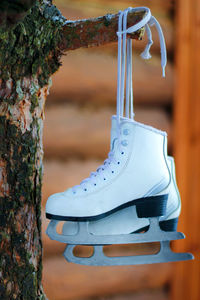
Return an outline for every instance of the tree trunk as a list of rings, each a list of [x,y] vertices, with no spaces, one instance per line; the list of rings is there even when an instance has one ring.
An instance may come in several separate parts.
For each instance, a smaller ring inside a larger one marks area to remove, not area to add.
[[[61,52],[66,50],[100,44],[116,40],[117,15],[111,15],[108,23],[106,16],[91,20],[82,22],[83,33],[91,30],[97,23],[100,33],[96,28],[97,35],[85,36],[81,37],[78,42],[75,37],[80,30],[80,27],[71,22],[67,23],[56,8],[50,1],[40,0],[27,12],[25,18],[21,21],[21,15],[14,19],[21,22],[5,28],[6,20],[0,28],[0,215],[0,299],[4,300],[9,299],[45,299],[41,284],[42,268],[41,216],[42,160],[43,156],[42,137],[45,101],[50,85],[50,76],[59,69]],[[132,25],[144,15],[144,11],[140,14],[132,15]],[[142,31],[134,34],[133,38],[141,38]]]
[[[0,240],[1,244],[0,264],[1,272],[1,282],[0,291],[1,299],[43,299],[42,295],[41,280],[41,263],[42,257],[40,207],[41,197],[42,165],[42,155],[43,157],[42,142],[43,112],[45,98],[49,87],[38,88],[38,80],[27,77],[20,81],[18,88],[21,94],[20,98],[12,104],[5,101],[1,103],[1,109],[2,113],[0,122],[1,144],[0,148],[1,154],[0,169],[1,175],[0,190],[1,216],[0,220],[1,232]],[[5,93],[10,101],[13,90],[14,80],[11,79],[3,84],[7,85],[2,89],[3,81],[1,87],[1,94]],[[33,105],[32,101],[33,97],[37,104]]]
[[[55,7],[42,4],[38,2],[21,23],[14,28],[5,32],[1,29],[0,38],[0,62],[1,66],[0,97],[0,151],[1,155],[0,164],[0,209],[1,213],[0,224],[1,228],[0,241],[1,245],[0,262],[1,281],[0,286],[0,299],[45,299],[41,284],[42,262],[41,223],[40,213],[41,207],[42,156],[43,158],[42,138],[44,107],[49,85],[49,78],[59,67],[60,51],[57,46],[60,35],[60,30],[63,18],[54,22],[52,18],[59,14]]]

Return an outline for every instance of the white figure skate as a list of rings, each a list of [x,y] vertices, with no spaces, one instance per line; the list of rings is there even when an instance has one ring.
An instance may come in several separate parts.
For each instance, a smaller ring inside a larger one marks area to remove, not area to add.
[[[166,63],[166,53],[164,40],[161,29],[157,21],[152,17],[149,9],[145,8],[147,13],[143,20],[128,29],[126,27],[128,13],[132,7],[119,14],[118,51],[118,80],[117,103],[117,114],[111,135],[112,147],[108,157],[101,166],[79,185],[60,193],[55,194],[48,198],[46,209],[46,216],[51,219],[46,233],[52,238],[68,244],[64,254],[67,260],[72,262],[90,265],[119,265],[153,263],[192,259],[192,255],[185,253],[178,254],[171,251],[169,245],[169,241],[184,238],[183,234],[175,231],[176,222],[180,212],[180,200],[175,181],[175,175],[171,176],[174,172],[172,160],[167,158],[167,140],[166,133],[137,122],[133,121],[132,76],[132,47],[130,38],[126,43],[126,33],[134,32],[145,25],[149,42],[143,54],[144,58],[150,58],[149,49],[152,43],[151,32],[147,23],[157,26],[161,44],[161,63],[163,71],[163,77]],[[159,253],[153,255],[121,257],[106,257],[103,252],[102,245],[111,244],[119,244],[153,242],[158,241],[162,244]],[[77,244],[86,245],[94,245],[94,256],[87,258],[80,258],[73,255],[73,249]],[[63,234],[59,235],[55,230],[59,220],[67,221],[63,228]],[[126,83],[126,118],[123,117],[124,103],[125,73],[125,63],[127,64]],[[140,234],[136,233],[147,227],[147,232]]]
[[[187,253],[183,253],[179,254],[171,252],[169,245],[171,240],[180,239],[184,238],[184,234],[175,232],[181,207],[180,198],[175,179],[175,172],[173,159],[168,157],[167,160],[171,175],[170,185],[166,184],[166,188],[153,196],[152,198],[146,197],[149,202],[143,203],[139,200],[138,205],[136,199],[136,205],[131,205],[112,213],[108,212],[108,216],[104,215],[99,216],[100,219],[95,221],[75,222],[66,222],[63,227],[63,234],[58,234],[55,229],[59,221],[53,220],[48,228],[47,233],[51,238],[68,244],[64,254],[65,258],[71,262],[89,265],[119,265],[132,264],[151,263],[192,259],[191,255]],[[161,241],[161,248],[158,254],[142,256],[116,257],[108,257],[104,255],[102,245],[154,242]],[[86,258],[74,256],[73,251],[76,244],[85,245],[94,245],[94,253],[92,257]],[[162,207],[166,205],[165,200],[159,199],[157,203],[156,198],[160,196],[168,195],[167,207]],[[144,233],[137,233],[149,229]],[[116,138],[112,141],[115,145]],[[78,221],[82,220],[77,218]],[[92,220],[90,217],[88,220]]]

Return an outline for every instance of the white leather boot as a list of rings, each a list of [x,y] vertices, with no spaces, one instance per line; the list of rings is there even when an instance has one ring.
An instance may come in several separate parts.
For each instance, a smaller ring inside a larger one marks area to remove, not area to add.
[[[136,205],[138,213],[144,214],[144,217],[148,217],[150,210],[158,215],[167,202],[167,195],[162,192],[166,189],[170,182],[170,175],[167,163],[167,153],[166,149],[167,145],[167,140],[166,133],[149,126],[127,119],[123,118],[120,123],[120,134],[114,143],[113,150],[110,152],[109,157],[97,171],[93,173],[79,185],[69,189],[62,193],[55,194],[49,197],[46,206],[46,214],[49,219],[79,221],[96,220],[101,218],[123,208]],[[158,197],[157,193],[162,193]]]

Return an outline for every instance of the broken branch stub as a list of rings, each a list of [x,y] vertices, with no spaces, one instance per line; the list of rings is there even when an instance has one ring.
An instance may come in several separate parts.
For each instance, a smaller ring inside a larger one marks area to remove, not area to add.
[[[87,19],[76,21],[66,21],[63,27],[62,34],[62,38],[59,47],[62,51],[67,51],[76,49],[82,47],[87,47],[103,45],[104,44],[117,41],[118,21],[119,14],[109,14],[104,16],[96,18]],[[146,13],[145,10],[140,9],[142,10],[138,12],[130,12],[127,19],[127,25],[130,26],[134,25],[142,19]],[[134,33],[128,35],[133,39],[141,39],[144,33],[144,29],[142,28]]]

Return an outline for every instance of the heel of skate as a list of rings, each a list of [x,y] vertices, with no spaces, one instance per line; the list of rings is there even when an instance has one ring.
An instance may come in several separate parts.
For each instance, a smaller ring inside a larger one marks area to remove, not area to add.
[[[166,195],[163,195],[148,197],[140,199],[136,204],[136,206],[137,214],[139,218],[147,218],[164,216],[166,213],[167,202],[168,198],[168,194],[164,194]]]
[[[178,218],[175,218],[173,219],[162,221],[159,223],[160,225],[161,230],[166,231],[176,231],[177,229],[178,222]]]

